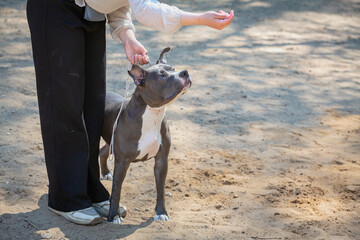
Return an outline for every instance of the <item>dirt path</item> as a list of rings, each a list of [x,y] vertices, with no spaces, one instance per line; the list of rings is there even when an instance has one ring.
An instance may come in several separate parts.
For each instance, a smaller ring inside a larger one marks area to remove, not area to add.
[[[167,60],[178,69],[187,68],[195,82],[190,91],[167,110],[173,142],[166,188],[168,211],[172,221],[163,223],[152,221],[156,195],[152,170],[153,162],[132,164],[125,181],[122,202],[130,209],[124,225],[116,226],[106,222],[92,227],[73,225],[47,210],[47,180],[40,131],[30,40],[25,14],[25,0],[1,0],[0,8],[0,239],[259,239],[359,239],[360,231],[360,2],[353,0],[335,0],[207,1],[165,1],[186,10],[235,9],[236,17],[231,27],[221,32],[201,27],[187,27],[173,35],[165,35],[137,25],[137,36],[148,49],[153,61],[165,45],[175,47]],[[122,47],[111,39],[108,33],[108,90],[124,94],[127,64]],[[106,187],[111,190],[111,182],[105,182]]]

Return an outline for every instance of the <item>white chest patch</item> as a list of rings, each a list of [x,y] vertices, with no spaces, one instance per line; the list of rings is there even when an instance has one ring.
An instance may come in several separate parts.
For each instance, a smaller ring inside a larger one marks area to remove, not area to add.
[[[142,117],[142,123],[141,136],[138,143],[138,151],[140,151],[139,156],[138,154],[137,159],[141,159],[148,154],[148,158],[154,157],[157,153],[161,144],[162,140],[160,131],[161,129],[161,125],[165,115],[165,111],[166,111],[165,107],[159,108],[152,108],[147,106],[145,111]]]

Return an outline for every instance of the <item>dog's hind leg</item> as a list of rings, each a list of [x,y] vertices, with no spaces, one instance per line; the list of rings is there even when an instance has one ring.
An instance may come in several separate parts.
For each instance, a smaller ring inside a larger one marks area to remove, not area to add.
[[[109,146],[110,145],[106,144],[99,150],[100,163],[102,178],[100,179],[105,180],[113,180],[113,177],[109,169],[107,164],[107,160],[109,155]]]

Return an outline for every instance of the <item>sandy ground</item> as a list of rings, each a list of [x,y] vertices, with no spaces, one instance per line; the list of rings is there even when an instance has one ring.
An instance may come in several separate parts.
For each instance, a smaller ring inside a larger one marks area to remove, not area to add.
[[[74,225],[47,210],[47,180],[39,122],[30,38],[26,20],[24,0],[1,0],[0,8],[0,239],[262,239],[360,239],[360,1],[351,0],[280,0],[258,1],[244,0],[232,1],[188,0],[166,1],[187,10],[235,9],[236,17],[232,25],[222,32],[202,27],[185,27],[176,34],[168,35],[152,31],[137,24],[137,36],[149,51],[151,59],[155,60],[162,48],[167,46],[175,47],[167,60],[178,69],[188,69],[195,82],[189,92],[167,109],[173,142],[166,188],[166,200],[171,222],[152,222],[156,194],[153,173],[153,161],[132,164],[125,180],[122,201],[130,209],[124,223],[120,226],[105,222],[91,227]],[[108,90],[124,94],[127,62],[121,45],[112,40],[108,33]],[[106,188],[111,189],[111,182],[105,181]]]

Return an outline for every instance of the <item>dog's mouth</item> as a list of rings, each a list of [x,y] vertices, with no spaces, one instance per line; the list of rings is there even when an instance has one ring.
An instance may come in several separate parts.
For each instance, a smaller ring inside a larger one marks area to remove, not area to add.
[[[183,79],[184,83],[184,86],[182,91],[183,93],[181,94],[184,94],[192,85],[192,81],[190,77],[186,78],[188,79]]]
[[[179,84],[176,91],[172,94],[166,98],[169,102],[173,102],[177,100],[176,99],[188,91],[188,90],[191,86],[192,85],[192,81],[190,77],[186,77],[188,78],[182,78],[182,84]]]
[[[174,95],[178,95],[180,96],[187,92],[189,88],[190,88],[192,84],[192,81],[189,75],[188,77],[184,78],[182,78],[182,86],[180,91],[176,94]]]

